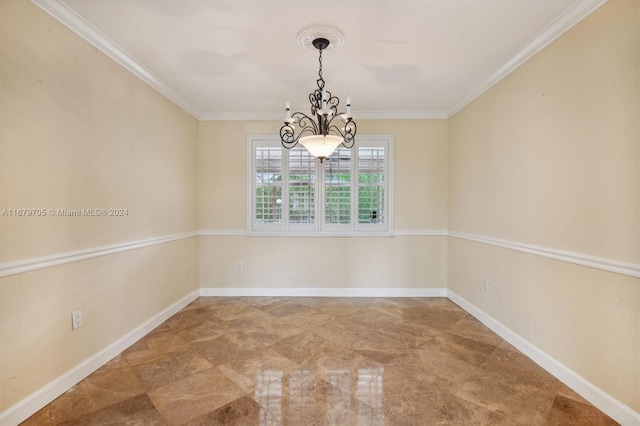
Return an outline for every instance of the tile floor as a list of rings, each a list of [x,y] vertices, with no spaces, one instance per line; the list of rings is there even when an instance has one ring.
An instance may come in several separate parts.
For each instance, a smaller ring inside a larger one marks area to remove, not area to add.
[[[29,425],[307,425],[610,425],[617,424],[447,299],[321,298],[200,298],[22,424]]]

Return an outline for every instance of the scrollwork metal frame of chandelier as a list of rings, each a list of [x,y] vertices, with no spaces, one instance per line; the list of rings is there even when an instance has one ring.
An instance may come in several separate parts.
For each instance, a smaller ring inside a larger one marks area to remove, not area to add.
[[[331,155],[340,144],[347,148],[353,148],[357,131],[357,126],[351,114],[351,107],[350,96],[346,101],[346,112],[338,112],[339,98],[333,95],[325,89],[325,82],[322,75],[322,51],[328,47],[330,42],[325,38],[315,38],[312,43],[319,52],[319,67],[317,83],[317,88],[309,96],[311,116],[301,112],[290,113],[290,105],[288,101],[285,108],[286,117],[280,131],[281,142],[285,148],[290,149],[301,143],[311,154],[322,162]]]

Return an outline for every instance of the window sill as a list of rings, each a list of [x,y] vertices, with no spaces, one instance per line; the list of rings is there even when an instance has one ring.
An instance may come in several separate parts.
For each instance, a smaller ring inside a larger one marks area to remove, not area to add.
[[[393,237],[394,234],[393,230],[383,230],[375,231],[371,230],[363,231],[341,232],[321,231],[269,231],[247,230],[246,236],[271,237],[344,237],[348,238],[359,237]]]

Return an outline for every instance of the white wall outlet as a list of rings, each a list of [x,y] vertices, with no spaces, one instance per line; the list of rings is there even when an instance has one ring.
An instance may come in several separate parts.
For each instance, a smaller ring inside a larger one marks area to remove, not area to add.
[[[244,266],[242,261],[241,260],[236,262],[236,271],[243,271]]]
[[[489,291],[490,289],[490,280],[489,278],[485,278],[483,285],[483,289],[486,291]]]
[[[82,311],[73,311],[72,314],[72,329],[75,330],[81,327],[82,327],[83,323],[82,315]]]

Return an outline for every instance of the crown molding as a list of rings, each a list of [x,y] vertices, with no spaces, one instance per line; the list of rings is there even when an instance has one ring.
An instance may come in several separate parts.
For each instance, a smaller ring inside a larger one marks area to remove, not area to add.
[[[389,119],[448,119],[447,111],[423,111],[416,110],[412,111],[370,111],[356,112],[355,119],[374,119],[378,120]]]
[[[30,0],[36,5],[95,47],[129,71],[195,118],[198,118],[199,111],[179,96],[164,83],[138,63],[125,51],[76,13],[71,8],[61,1],[57,0]]]
[[[197,118],[201,121],[282,121],[284,117],[284,112],[237,112],[221,113],[209,111],[201,113]]]
[[[531,40],[522,47],[519,51],[481,83],[475,87],[450,108],[446,114],[447,118],[451,117],[528,60],[544,48],[578,23],[609,0],[578,0],[559,17],[546,27]]]
[[[354,118],[363,120],[374,119],[378,120],[391,119],[409,120],[414,119],[448,119],[447,111],[365,111],[363,112],[358,112]],[[205,112],[196,117],[201,121],[281,121],[284,116],[284,112],[271,113],[273,112],[254,112],[240,113],[242,112],[228,113]]]

